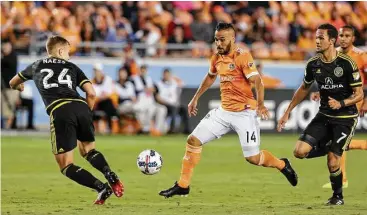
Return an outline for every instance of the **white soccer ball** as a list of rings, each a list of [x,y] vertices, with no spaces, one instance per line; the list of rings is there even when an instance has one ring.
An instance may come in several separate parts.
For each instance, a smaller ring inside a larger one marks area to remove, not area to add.
[[[149,150],[145,150],[140,153],[137,159],[137,165],[140,171],[144,174],[151,175],[155,174],[159,172],[163,164],[163,162],[162,158],[160,154],[154,150],[148,149]]]

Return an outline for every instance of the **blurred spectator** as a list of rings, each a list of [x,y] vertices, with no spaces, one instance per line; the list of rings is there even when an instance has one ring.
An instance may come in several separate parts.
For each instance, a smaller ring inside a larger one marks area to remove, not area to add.
[[[188,44],[189,41],[184,37],[184,31],[183,26],[179,25],[178,25],[174,28],[174,32],[173,34],[169,39],[167,43],[170,44]],[[189,53],[187,50],[179,49],[169,49],[167,52],[168,55],[173,56],[183,56],[187,57]]]
[[[126,69],[122,67],[119,70],[118,75],[118,79],[116,87],[116,90],[118,94],[119,98],[119,103],[118,112],[121,114],[135,114],[136,112],[137,97],[136,96],[134,86],[129,80],[129,77]]]
[[[195,20],[190,26],[191,28],[193,39],[197,41],[202,41],[208,43],[212,43],[214,39],[214,27],[212,24],[212,19],[211,15],[203,12],[198,12],[196,15]]]
[[[96,96],[97,98],[96,103],[94,107],[94,120],[99,120],[104,118],[107,119],[108,125],[111,133],[118,133],[118,116],[115,105],[117,102],[114,97],[114,93],[115,89],[114,82],[111,77],[108,76],[103,73],[103,65],[100,63],[96,63],[93,67],[94,73],[94,77],[92,81],[93,82],[93,86],[96,92]]]
[[[315,47],[315,44],[313,34],[310,29],[304,29],[301,35],[298,39],[297,43],[297,47],[303,52],[306,53],[308,51],[314,52],[313,51]]]
[[[147,73],[147,65],[142,65],[138,74],[131,76],[131,80],[134,86],[137,97],[138,102],[140,107],[144,109],[143,113],[146,115],[142,119],[142,133],[145,134],[152,132],[153,133],[161,133],[159,134],[165,133],[165,120],[167,111],[166,107],[156,103],[154,99],[154,85],[151,77]],[[154,124],[153,125],[152,120],[154,120]]]
[[[189,130],[189,125],[187,113],[187,108],[180,106],[180,101],[181,88],[178,84],[172,77],[171,71],[168,68],[164,69],[162,79],[156,83],[156,96],[157,102],[167,107],[167,115],[171,121],[168,133],[177,133],[176,126],[176,117],[179,115],[181,118],[181,122],[184,126],[184,133],[189,133],[190,129]]]
[[[161,30],[156,26],[149,20],[146,20],[145,24],[142,30],[140,30],[136,33],[136,37],[139,38],[140,42],[144,43],[146,48],[146,49],[143,55],[146,56],[151,57],[156,55],[157,53],[157,48],[156,46],[158,45],[162,35],[161,34]]]
[[[173,45],[172,51],[165,47],[165,43],[174,43],[181,44],[191,49],[191,57],[207,57],[212,55],[210,46],[213,42],[214,26],[219,22],[229,22],[234,24],[237,34],[236,41],[246,43],[253,53],[252,43],[265,44],[270,50],[273,42],[281,43],[289,47],[288,53],[297,53],[297,57],[291,57],[291,59],[303,59],[302,53],[310,56],[310,52],[302,52],[293,49],[298,42],[302,29],[310,29],[312,35],[319,24],[327,22],[331,23],[338,28],[346,24],[356,27],[356,45],[363,45],[367,39],[364,33],[367,25],[367,7],[365,2],[274,2],[178,2],[134,2],[128,1],[126,2],[105,2],[101,3],[89,2],[1,2],[1,38],[11,40],[15,50],[22,54],[28,54],[29,50],[34,50],[34,44],[33,38],[41,38],[45,35],[56,34],[66,35],[72,44],[72,54],[79,55],[103,55],[109,57],[120,57],[125,55],[122,47],[129,43],[141,43],[133,46],[139,56],[158,57],[166,55],[174,57],[187,56],[189,52],[177,50]],[[88,42],[79,47],[81,41],[100,42],[115,42],[116,44],[102,44],[93,49]],[[273,59],[274,55],[269,54],[266,58]],[[43,39],[37,39],[42,42],[37,45],[42,44]],[[190,45],[186,41],[191,41]]]
[[[17,112],[24,113],[22,112],[27,111],[28,114],[26,127],[25,128],[29,130],[35,130],[34,123],[34,106],[33,99],[32,88],[29,84],[25,84],[24,91],[20,93],[20,98],[19,103],[18,103],[16,108],[16,112],[14,115],[14,119],[11,128],[15,129],[19,128],[17,123],[19,122],[17,115]]]
[[[267,88],[271,89],[284,87],[284,85],[281,80],[278,79],[270,76],[263,73],[263,65],[261,61],[257,61],[256,64],[257,69],[259,73],[260,74],[265,88]]]
[[[17,73],[17,68],[18,62],[17,55],[13,49],[12,44],[8,41],[2,43],[1,56],[1,92],[2,96],[1,103],[1,124],[2,128],[10,128],[11,125],[14,118],[14,114],[17,103],[19,99],[19,91],[10,89],[9,82]]]

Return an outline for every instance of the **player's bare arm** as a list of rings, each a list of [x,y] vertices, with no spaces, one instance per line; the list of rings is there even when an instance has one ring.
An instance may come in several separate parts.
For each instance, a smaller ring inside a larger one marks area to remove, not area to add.
[[[197,103],[202,94],[215,82],[217,76],[216,74],[214,75],[208,73],[203,80],[200,86],[197,91],[188,105],[188,111],[189,117],[194,116],[198,115],[197,114],[198,109],[197,108]]]
[[[304,100],[308,93],[311,85],[303,82],[299,88],[298,88],[291,101],[291,102],[288,107],[284,114],[280,119],[278,122],[278,124],[277,128],[278,132],[281,132],[289,118],[289,116],[291,112],[300,102]]]
[[[257,101],[257,114],[263,119],[267,120],[269,117],[269,113],[268,109],[264,106],[264,86],[261,78],[260,75],[254,75],[249,78],[249,80],[254,86],[256,91],[257,97],[256,95]]]
[[[24,90],[24,81],[17,75],[15,76],[10,80],[9,84],[12,89],[20,91],[20,92]]]
[[[91,110],[93,109],[96,99],[96,93],[91,83],[89,82],[84,84],[83,84],[82,88],[86,93],[86,100],[88,105]]]
[[[354,87],[353,90],[354,93],[348,98],[344,100],[338,101],[331,97],[329,97],[329,99],[328,103],[331,108],[335,110],[346,106],[350,106],[362,101],[364,95],[362,86],[358,87]]]

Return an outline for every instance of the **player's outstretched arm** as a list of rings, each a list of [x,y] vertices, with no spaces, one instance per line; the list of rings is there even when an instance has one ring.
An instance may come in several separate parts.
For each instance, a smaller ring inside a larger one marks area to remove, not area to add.
[[[257,96],[256,95],[257,101],[257,114],[263,119],[267,120],[269,117],[269,113],[268,109],[264,106],[264,96],[265,92],[264,85],[260,76],[261,75],[254,75],[250,77],[249,80],[255,87],[256,92]]]
[[[299,88],[298,88],[293,97],[291,102],[283,115],[278,122],[278,123],[277,129],[279,133],[285,125],[288,120],[289,116],[291,112],[300,102],[304,100],[308,93],[311,85],[303,82]]]
[[[12,89],[20,91],[23,91],[24,89],[24,80],[22,79],[17,75],[16,75],[10,80],[9,84],[11,88]]]
[[[208,73],[203,80],[200,86],[197,91],[188,105],[188,113],[191,118],[192,115],[195,116],[197,115],[198,108],[197,110],[197,103],[202,94],[215,82],[217,76],[216,74],[212,74],[214,75]]]
[[[91,110],[93,109],[96,99],[96,93],[94,89],[92,84],[89,82],[84,84],[83,84],[82,88],[86,93],[86,100],[88,105]]]

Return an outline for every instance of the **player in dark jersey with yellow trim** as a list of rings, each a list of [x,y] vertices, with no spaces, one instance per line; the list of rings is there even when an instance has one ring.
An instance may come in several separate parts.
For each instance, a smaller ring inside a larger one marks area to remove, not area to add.
[[[95,142],[91,108],[92,110],[96,98],[94,89],[91,83],[85,75],[75,64],[68,62],[69,56],[70,45],[68,41],[62,37],[58,36],[51,36],[47,42],[46,47],[49,57],[39,60],[28,66],[25,70],[18,73],[10,82],[11,88],[21,91],[24,89],[23,81],[33,80],[41,95],[46,107],[47,114],[50,114],[50,125],[52,150],[62,173],[69,178],[82,185],[96,190],[98,194],[95,204],[104,204],[105,200],[114,192],[117,197],[122,197],[124,190],[123,184],[117,176],[110,168],[102,153],[95,149]],[[104,174],[109,183],[103,183],[87,171],[73,164],[73,151],[79,141],[79,153],[88,160],[90,164]],[[76,90],[77,86],[86,92],[86,99],[82,98]]]
[[[340,205],[344,204],[342,189],[342,173],[340,169],[340,159],[345,149],[349,144],[354,132],[357,122],[358,113],[356,104],[363,99],[363,94],[362,83],[356,63],[347,55],[337,52],[335,45],[337,39],[338,33],[335,27],[329,24],[324,24],[319,26],[316,32],[316,50],[318,54],[307,62],[304,79],[301,85],[294,95],[290,104],[278,123],[278,131],[281,131],[288,119],[292,109],[298,105],[308,94],[311,84],[316,80],[320,92],[321,102],[320,108],[318,113],[307,127],[297,142],[294,152],[295,157],[300,158],[312,158],[322,156],[327,154],[327,160],[333,192],[333,196],[327,201],[327,205]]]

